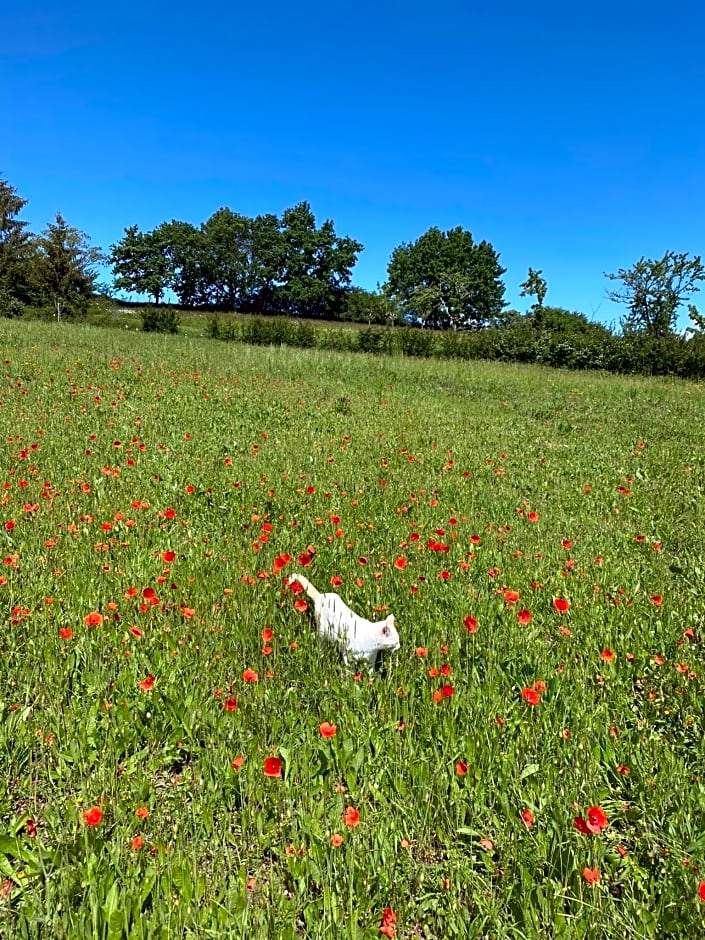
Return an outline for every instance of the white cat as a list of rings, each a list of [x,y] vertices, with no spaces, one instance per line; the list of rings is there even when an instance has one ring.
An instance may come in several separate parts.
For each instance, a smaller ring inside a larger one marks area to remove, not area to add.
[[[342,651],[345,661],[365,660],[371,670],[375,667],[378,652],[385,650],[395,651],[400,648],[399,636],[395,626],[394,614],[390,614],[384,621],[372,622],[358,615],[347,606],[338,594],[332,592],[324,593],[317,590],[306,577],[300,574],[292,574],[287,580],[288,586],[297,581],[313,602],[314,612],[319,634],[322,638],[338,644]]]

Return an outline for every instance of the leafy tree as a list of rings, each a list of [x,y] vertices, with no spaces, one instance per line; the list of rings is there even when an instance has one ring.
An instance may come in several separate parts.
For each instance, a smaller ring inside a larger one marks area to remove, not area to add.
[[[281,221],[281,256],[282,268],[280,273],[282,312],[295,315],[324,316],[339,313],[343,300],[343,290],[350,283],[351,273],[358,254],[363,248],[362,244],[348,237],[337,237],[332,220],[327,220],[317,229],[315,217],[308,202],[302,202],[283,213]]]
[[[392,253],[388,266],[387,293],[400,304],[405,315],[419,319],[426,325],[438,328],[480,328],[501,321],[504,304],[504,285],[500,278],[506,271],[499,265],[499,255],[487,241],[476,244],[470,232],[459,226],[444,233],[434,226],[413,243],[400,245]]]
[[[705,279],[705,269],[699,256],[690,259],[688,254],[667,251],[661,260],[648,260],[642,257],[631,269],[621,269],[615,274],[604,274],[610,281],[621,281],[621,287],[607,292],[610,300],[627,305],[630,313],[621,321],[624,333],[643,333],[652,337],[662,337],[674,332],[678,307],[699,289],[697,282]]]
[[[125,228],[125,234],[121,241],[111,246],[109,259],[114,275],[114,285],[116,289],[149,295],[157,305],[170,285],[171,269],[171,262],[161,234],[156,231],[141,233],[136,225]]]
[[[230,310],[241,309],[254,288],[252,256],[253,220],[233,212],[228,208],[220,208],[200,227],[203,241],[202,252],[203,299]]]
[[[612,335],[609,329],[602,324],[589,320],[586,315],[578,312],[572,312],[560,307],[534,305],[532,313],[525,318],[537,329],[556,334],[592,336],[596,338],[606,338]]]
[[[520,284],[521,289],[520,296],[536,296],[536,303],[531,306],[534,308],[541,308],[547,292],[547,282],[542,276],[542,270],[535,270],[529,266],[527,279]]]
[[[68,225],[61,214],[57,212],[54,223],[49,223],[36,241],[37,253],[32,266],[31,276],[42,298],[52,303],[56,311],[57,321],[65,314],[76,315],[80,314],[95,291],[97,274],[94,267],[104,258],[99,249],[90,245],[88,236],[78,229]]]
[[[359,287],[353,287],[348,290],[344,307],[341,318],[349,321],[381,325],[395,325],[400,319],[398,307],[393,301],[382,292],[368,291]]]
[[[153,234],[155,241],[159,246],[165,260],[166,286],[174,292],[183,306],[194,306],[200,303],[208,302],[209,279],[205,270],[205,240],[202,232],[190,223],[177,220],[172,220],[157,227]]]

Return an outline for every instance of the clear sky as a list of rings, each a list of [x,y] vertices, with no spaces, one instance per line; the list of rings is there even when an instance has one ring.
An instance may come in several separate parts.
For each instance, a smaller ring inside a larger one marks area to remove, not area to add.
[[[280,211],[308,199],[319,223],[331,217],[339,234],[352,236],[364,244],[352,281],[368,289],[385,280],[390,251],[434,225],[446,230],[459,224],[500,251],[509,305],[525,311],[529,303],[518,295],[529,266],[542,269],[548,283],[547,303],[581,311],[591,318],[617,325],[622,311],[604,298],[608,283],[602,274],[672,250],[705,256],[705,4],[700,0],[593,0],[589,3],[449,0],[361,0],[356,3],[192,0],[124,0],[104,5],[84,0],[27,0],[5,5],[0,20],[0,172],[29,202],[23,216],[37,232],[59,211],[103,249],[120,239],[128,224],[147,230],[172,217],[199,224],[222,205],[246,215]],[[705,308],[705,293],[693,298]]]

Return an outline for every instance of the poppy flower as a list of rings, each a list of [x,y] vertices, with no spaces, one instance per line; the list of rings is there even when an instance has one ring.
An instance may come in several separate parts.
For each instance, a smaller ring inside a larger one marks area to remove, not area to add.
[[[598,869],[589,868],[588,866],[583,869],[583,877],[588,884],[593,885],[598,883],[600,879],[600,873]]]
[[[520,599],[520,595],[518,591],[508,589],[504,591],[503,597],[505,602],[511,605],[516,603]]]
[[[456,762],[455,767],[456,774],[459,776],[465,776],[468,771],[468,765],[464,760],[460,760]]]
[[[232,770],[238,771],[243,766],[245,762],[245,758],[241,755],[237,755],[231,763]]]
[[[478,627],[478,623],[477,619],[469,615],[464,618],[463,622],[468,632],[472,634],[476,632]]]
[[[61,639],[68,640],[72,638],[73,636],[72,630],[69,628],[60,628],[59,633]]]
[[[312,562],[312,554],[308,552],[303,552],[298,556],[297,561],[298,565],[302,567],[309,567]]]
[[[404,556],[400,556],[395,559],[394,563],[394,567],[399,570],[404,570],[407,565],[407,560]]]
[[[170,563],[174,561],[176,557],[176,553],[170,550],[162,552],[162,560],[167,563]]]
[[[84,617],[84,623],[88,626],[98,626],[102,624],[104,618],[100,613],[96,612],[92,612]]]
[[[531,622],[532,618],[532,614],[526,609],[521,609],[517,614],[517,621],[523,625],[527,625]]]
[[[245,682],[250,683],[254,683],[258,681],[259,677],[257,672],[250,668],[247,668],[243,673],[242,677]]]
[[[144,840],[142,836],[138,835],[131,840],[131,847],[133,851],[138,851],[142,849],[144,845]]]
[[[343,583],[343,579],[340,575],[336,575],[330,578],[330,582],[333,587],[340,587]]]
[[[531,706],[536,706],[540,702],[541,698],[541,694],[537,691],[535,689],[526,687],[522,691],[522,696],[527,703]]]
[[[442,686],[441,691],[442,695],[449,698],[453,696],[454,692],[454,688],[450,685],[447,684]]]
[[[291,556],[287,553],[282,553],[274,559],[273,566],[273,574],[276,575],[291,561]]]
[[[277,778],[281,777],[282,765],[281,759],[274,757],[267,757],[264,762],[264,775],[271,778]]]
[[[656,606],[661,606],[661,605],[663,601],[663,597],[660,595],[654,595],[649,598],[652,604]]]
[[[339,848],[343,844],[344,840],[343,836],[337,833],[334,833],[331,838],[331,845],[335,848]]]
[[[342,821],[348,828],[354,828],[359,825],[360,817],[359,811],[352,807],[347,807],[342,817]]]
[[[149,674],[146,678],[139,682],[139,687],[144,691],[151,691],[154,685],[155,680],[155,676],[153,674]]]
[[[603,662],[608,663],[614,662],[615,657],[615,653],[611,650],[606,648],[602,650],[601,655]]]
[[[87,826],[92,827],[99,825],[101,822],[103,817],[103,813],[100,807],[96,806],[82,813]]]
[[[395,925],[397,919],[396,915],[390,907],[386,907],[384,910],[382,923],[378,931],[384,936],[392,938],[396,935],[396,929]]]
[[[527,515],[526,519],[527,518],[529,522],[534,523],[538,521],[540,517],[538,513],[534,511],[530,511]]]
[[[236,710],[237,706],[237,699],[233,697],[227,697],[223,702],[223,706],[224,710],[228,711],[232,711]]]
[[[331,738],[335,736],[337,732],[337,726],[333,725],[326,721],[322,723],[319,727],[319,732],[322,737],[327,738]]]
[[[701,901],[705,902],[705,881],[701,881],[698,886],[698,891],[699,897]]]
[[[570,608],[570,603],[567,599],[561,598],[554,598],[553,603],[554,608],[560,613],[566,613]]]
[[[306,601],[302,598],[297,598],[294,602],[294,608],[297,612],[302,613],[308,609],[308,605]]]
[[[574,826],[577,831],[586,836],[591,834],[591,832],[586,821],[581,817],[574,817]]]
[[[135,814],[138,818],[143,819],[149,817],[149,808],[143,806],[136,809]]]
[[[600,807],[592,806],[588,808],[587,821],[587,828],[594,834],[600,834],[602,830],[608,826],[608,820],[606,815]]]
[[[530,828],[534,821],[535,817],[531,810],[527,808],[522,811],[520,815],[523,821],[527,828]]]

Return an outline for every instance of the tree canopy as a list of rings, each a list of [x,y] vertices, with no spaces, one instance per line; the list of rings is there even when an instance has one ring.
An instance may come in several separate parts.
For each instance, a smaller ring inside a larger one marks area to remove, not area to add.
[[[502,319],[505,287],[501,279],[506,270],[499,265],[499,255],[487,240],[476,244],[470,232],[459,226],[444,232],[434,226],[412,243],[404,243],[393,250],[388,266],[388,280],[386,290],[391,298],[399,303],[408,319],[420,320],[423,324],[437,328],[472,329],[495,324]]]
[[[676,324],[678,307],[699,290],[698,281],[705,280],[705,269],[699,256],[692,258],[686,253],[667,251],[661,260],[649,260],[642,257],[631,269],[620,269],[617,273],[605,274],[609,281],[621,281],[621,287],[607,292],[608,299],[627,305],[629,312],[622,320],[624,333],[643,333],[653,337],[663,337],[673,332]]]

